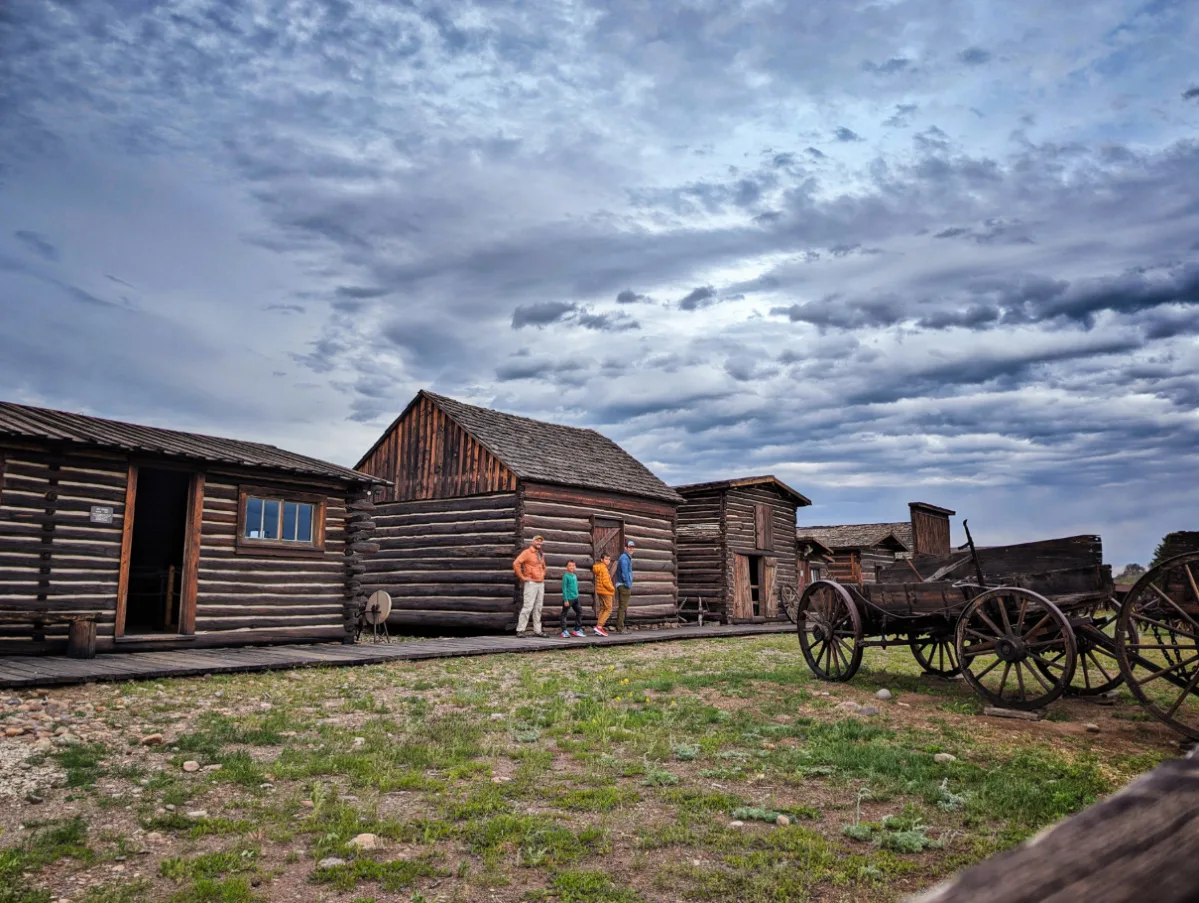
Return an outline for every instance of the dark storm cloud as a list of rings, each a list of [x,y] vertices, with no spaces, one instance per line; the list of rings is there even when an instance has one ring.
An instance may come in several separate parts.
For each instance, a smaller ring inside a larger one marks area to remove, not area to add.
[[[917,104],[899,104],[894,107],[894,112],[892,116],[885,120],[883,124],[890,127],[903,127],[909,125],[913,115],[917,112],[918,108]]]
[[[809,147],[804,150],[807,154],[815,159],[826,159],[827,155],[815,147]]]
[[[547,301],[517,307],[512,314],[511,325],[513,329],[521,329],[527,326],[539,327],[560,321],[577,310],[577,305],[565,302]]]
[[[648,296],[635,293],[630,289],[626,289],[619,292],[616,297],[616,302],[622,304],[644,303],[650,300]]]
[[[878,74],[894,74],[907,70],[912,62],[908,59],[900,57],[893,57],[880,64],[869,61],[863,62],[862,67],[865,71]]]
[[[359,300],[372,299],[383,297],[390,294],[390,290],[385,288],[364,286],[339,286],[336,290],[335,294],[340,298]]]
[[[1182,97],[1185,100],[1199,99],[1199,86],[1193,86],[1183,92]]]
[[[577,318],[578,325],[586,329],[611,332],[621,332],[641,329],[638,321],[621,312],[596,314],[582,309]]]
[[[846,143],[863,141],[864,139],[855,132],[847,127],[841,126],[834,131],[834,137],[836,141]]]
[[[984,64],[990,61],[992,57],[991,53],[980,47],[971,47],[961,51],[958,55],[958,59],[968,65],[975,66]]]
[[[27,230],[17,230],[13,234],[25,248],[43,259],[52,262],[58,261],[59,256],[58,249],[45,237],[35,232]]]
[[[677,302],[679,309],[687,311],[695,311],[714,302],[716,298],[716,290],[711,286],[702,286],[694,289]]]

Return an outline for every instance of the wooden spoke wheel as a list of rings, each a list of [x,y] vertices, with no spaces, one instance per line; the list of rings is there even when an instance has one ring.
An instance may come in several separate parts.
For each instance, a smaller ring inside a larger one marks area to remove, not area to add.
[[[909,636],[909,644],[914,657],[925,673],[937,677],[950,678],[959,674],[961,670],[957,653],[955,637],[951,628],[946,630],[932,633],[917,631],[912,631]]]
[[[1074,675],[1077,658],[1076,642],[1069,621],[1053,603],[1039,594],[1020,588],[1003,587],[986,591],[975,597],[964,610],[957,625],[956,643],[963,676],[975,691],[996,706],[1022,710],[1031,710],[1043,707],[1063,695]]]
[[[835,581],[820,580],[812,583],[802,592],[797,611],[797,627],[799,640],[804,657],[814,674],[826,681],[848,681],[860,667],[863,650],[861,643],[863,636],[862,620],[858,607],[847,590]]]
[[[1129,591],[1121,607],[1115,635],[1116,651],[1120,669],[1131,691],[1151,714],[1185,736],[1199,740],[1199,552],[1191,552],[1170,559],[1149,570]]]
[[[1115,634],[1119,615],[1119,604],[1113,599],[1104,599],[1071,612],[1075,625],[1081,618],[1092,628],[1111,639],[1105,643],[1093,638],[1087,631],[1075,630],[1077,660],[1074,676],[1066,691],[1067,695],[1082,696],[1095,696],[1109,692],[1124,682],[1116,652]],[[1037,662],[1044,676],[1053,677],[1057,673],[1054,669]],[[1060,663],[1063,653],[1057,652],[1044,658],[1053,663]]]
[[[780,591],[780,598],[781,606],[787,618],[793,623],[797,623],[798,611],[800,595],[794,586],[788,585],[784,585]]]

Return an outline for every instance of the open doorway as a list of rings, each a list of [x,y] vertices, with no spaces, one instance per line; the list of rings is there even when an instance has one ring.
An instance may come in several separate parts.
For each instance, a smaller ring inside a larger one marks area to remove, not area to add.
[[[129,571],[124,620],[124,635],[175,634],[180,632],[180,601],[183,584],[184,556],[192,475],[182,471],[139,467],[137,473],[137,484],[131,541],[129,551]]]
[[[777,558],[765,556],[736,554],[734,562],[734,619],[760,619],[776,617],[778,613],[774,593]]]

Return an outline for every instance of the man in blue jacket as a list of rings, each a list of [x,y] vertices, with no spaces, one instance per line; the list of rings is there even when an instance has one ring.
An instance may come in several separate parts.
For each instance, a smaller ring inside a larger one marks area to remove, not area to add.
[[[615,631],[622,634],[625,629],[625,619],[630,600],[633,581],[633,571],[631,559],[635,549],[635,541],[629,540],[626,544],[625,549],[618,558],[613,575],[617,600],[617,607]]]

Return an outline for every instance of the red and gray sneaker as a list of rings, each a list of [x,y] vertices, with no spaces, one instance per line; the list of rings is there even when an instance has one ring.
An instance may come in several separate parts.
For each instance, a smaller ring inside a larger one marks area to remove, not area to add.
[[[582,630],[571,630],[569,634],[573,637],[584,637],[585,635]]]
[[[594,629],[594,633],[600,636],[607,637],[609,632],[603,627],[597,625]]]

